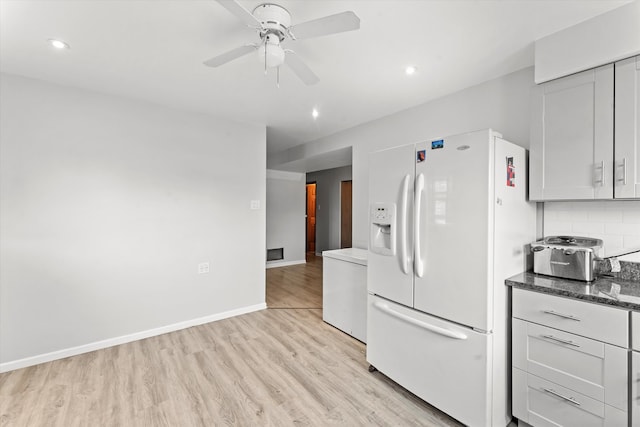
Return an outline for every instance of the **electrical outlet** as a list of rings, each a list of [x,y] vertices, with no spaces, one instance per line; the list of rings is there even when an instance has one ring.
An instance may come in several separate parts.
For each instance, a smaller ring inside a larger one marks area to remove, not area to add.
[[[209,262],[203,262],[198,264],[198,274],[202,274],[209,273],[210,269],[210,267]]]
[[[259,210],[260,208],[260,200],[251,200],[250,205],[250,209],[253,210]]]

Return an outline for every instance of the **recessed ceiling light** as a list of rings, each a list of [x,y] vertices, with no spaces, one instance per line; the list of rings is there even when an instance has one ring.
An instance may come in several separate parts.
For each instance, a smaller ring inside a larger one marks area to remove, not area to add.
[[[317,119],[319,115],[319,113],[317,109],[315,107],[312,111],[312,117],[315,119]]]
[[[410,65],[412,66],[407,66],[405,69],[405,73],[408,75],[412,75],[416,73],[418,67]]]
[[[68,44],[60,40],[54,39],[48,39],[48,42],[54,47],[58,49],[69,49],[70,47]]]

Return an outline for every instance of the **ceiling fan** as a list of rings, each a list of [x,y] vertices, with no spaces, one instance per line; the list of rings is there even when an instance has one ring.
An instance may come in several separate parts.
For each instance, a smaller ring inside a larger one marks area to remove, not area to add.
[[[204,61],[205,66],[217,67],[258,50],[261,60],[264,60],[265,72],[270,68],[276,68],[279,76],[279,68],[284,62],[306,85],[313,85],[319,81],[318,77],[292,50],[282,48],[281,43],[287,39],[296,40],[316,37],[360,29],[360,20],[354,12],[348,11],[301,23],[291,26],[291,15],[285,8],[273,3],[264,3],[256,6],[251,13],[235,0],[215,0],[250,28],[256,29],[260,38],[260,43],[244,45]]]

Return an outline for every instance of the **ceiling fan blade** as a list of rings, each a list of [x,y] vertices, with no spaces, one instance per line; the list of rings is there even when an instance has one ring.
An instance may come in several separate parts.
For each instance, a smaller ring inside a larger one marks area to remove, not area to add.
[[[294,73],[307,85],[311,85],[315,84],[319,82],[319,78],[294,52],[290,50],[286,50],[285,62]]]
[[[344,12],[305,22],[289,27],[289,33],[293,39],[302,39],[322,36],[342,32],[356,30],[360,28],[360,19],[354,12],[350,11]]]
[[[217,67],[226,63],[255,51],[258,47],[258,45],[251,44],[238,47],[227,52],[204,61],[204,65],[211,67]]]
[[[216,0],[218,3],[239,19],[248,26],[254,28],[262,28],[261,22],[257,19],[246,9],[235,0]]]

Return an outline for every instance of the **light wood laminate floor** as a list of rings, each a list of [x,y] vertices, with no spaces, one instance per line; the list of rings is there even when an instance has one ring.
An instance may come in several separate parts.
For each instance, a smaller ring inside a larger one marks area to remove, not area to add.
[[[322,257],[307,253],[306,258],[307,263],[303,264],[284,267],[271,268],[266,270],[266,303],[269,308],[322,308]]]
[[[0,425],[5,426],[250,426],[331,425],[354,426],[458,426],[456,422],[406,391],[378,372],[368,373],[363,344],[323,322],[321,309],[269,309],[244,315],[7,373],[0,375]],[[268,275],[270,280],[277,280],[277,275]]]

